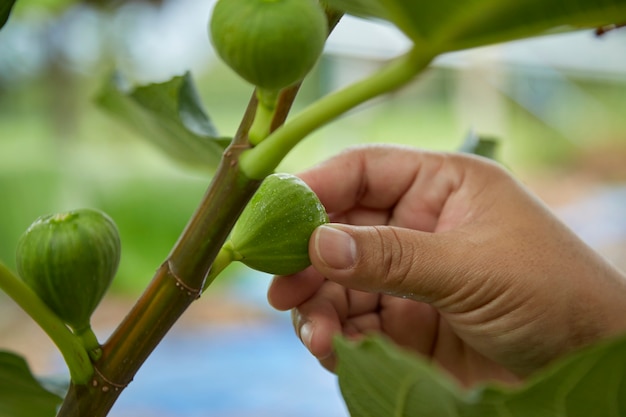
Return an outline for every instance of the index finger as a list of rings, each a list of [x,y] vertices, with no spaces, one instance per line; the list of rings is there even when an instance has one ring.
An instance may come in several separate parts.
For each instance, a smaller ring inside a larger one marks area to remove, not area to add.
[[[394,215],[404,217],[410,223],[410,219],[420,215],[427,215],[432,221],[436,217],[450,194],[460,183],[460,174],[450,168],[446,154],[418,150],[414,148],[386,145],[369,145],[350,149],[299,175],[319,197],[329,213],[342,213],[357,208],[395,211]]]

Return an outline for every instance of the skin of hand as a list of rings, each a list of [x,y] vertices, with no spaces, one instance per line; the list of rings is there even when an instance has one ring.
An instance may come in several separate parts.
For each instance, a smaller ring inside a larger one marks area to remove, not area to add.
[[[614,336],[626,330],[626,277],[582,241],[503,168],[487,159],[463,154],[426,152],[411,148],[382,145],[353,148],[299,175],[318,195],[334,223],[318,227],[310,238],[309,250],[312,266],[296,275],[274,277],[268,292],[269,303],[278,310],[291,310],[295,330],[307,348],[331,372],[337,363],[332,348],[333,337],[339,333],[354,339],[373,332],[382,333],[397,344],[433,360],[465,387],[489,380],[515,383],[571,350],[597,340]]]

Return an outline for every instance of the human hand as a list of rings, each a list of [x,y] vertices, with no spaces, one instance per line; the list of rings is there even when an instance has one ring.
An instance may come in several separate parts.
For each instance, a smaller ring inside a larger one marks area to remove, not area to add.
[[[330,371],[335,367],[331,338],[338,333],[357,338],[366,333],[381,332],[398,344],[434,360],[466,386],[489,379],[515,381],[574,348],[626,330],[626,280],[622,274],[579,239],[515,179],[495,163],[468,155],[435,153],[390,146],[371,146],[352,149],[300,175],[318,195],[335,223],[317,228],[311,238],[309,252],[313,266],[296,275],[274,278],[267,297],[277,310],[292,310],[295,329],[310,352]]]

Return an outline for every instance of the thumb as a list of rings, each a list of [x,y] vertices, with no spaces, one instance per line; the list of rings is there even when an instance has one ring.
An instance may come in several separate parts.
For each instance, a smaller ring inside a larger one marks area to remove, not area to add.
[[[435,301],[455,292],[459,283],[459,263],[454,260],[460,258],[451,255],[456,251],[454,242],[437,234],[390,226],[355,226],[340,224],[329,224],[318,227],[314,232],[309,243],[309,253],[313,266],[328,279],[349,288],[371,292],[377,292],[429,302]]]

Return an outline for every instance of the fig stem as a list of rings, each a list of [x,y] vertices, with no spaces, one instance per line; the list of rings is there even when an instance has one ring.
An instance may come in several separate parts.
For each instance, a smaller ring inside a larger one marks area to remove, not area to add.
[[[273,119],[276,112],[276,107],[278,100],[278,91],[270,91],[258,89],[256,90],[257,104],[253,121],[248,133],[248,139],[252,145],[257,145],[269,135]]]
[[[202,291],[204,292],[221,272],[234,261],[238,260],[232,244],[230,241],[226,241],[218,253],[212,265],[209,273],[204,283]]]
[[[90,324],[89,326],[78,331],[74,332],[81,340],[84,346],[90,357],[94,361],[99,360],[102,354],[101,346]]]
[[[240,157],[240,169],[248,178],[262,179],[273,172],[276,167],[294,146],[310,133],[349,110],[370,99],[395,89],[409,82],[429,64],[435,55],[435,51],[414,48],[406,53],[390,61],[385,67],[371,75],[344,88],[328,95],[313,103],[289,121],[274,131],[254,148],[244,151]]]
[[[88,354],[80,338],[71,332],[65,324],[37,295],[32,289],[0,262],[0,288],[16,302],[43,330],[51,339],[60,351],[69,369],[71,380],[76,384],[82,385],[87,384],[94,372],[94,369]]]

